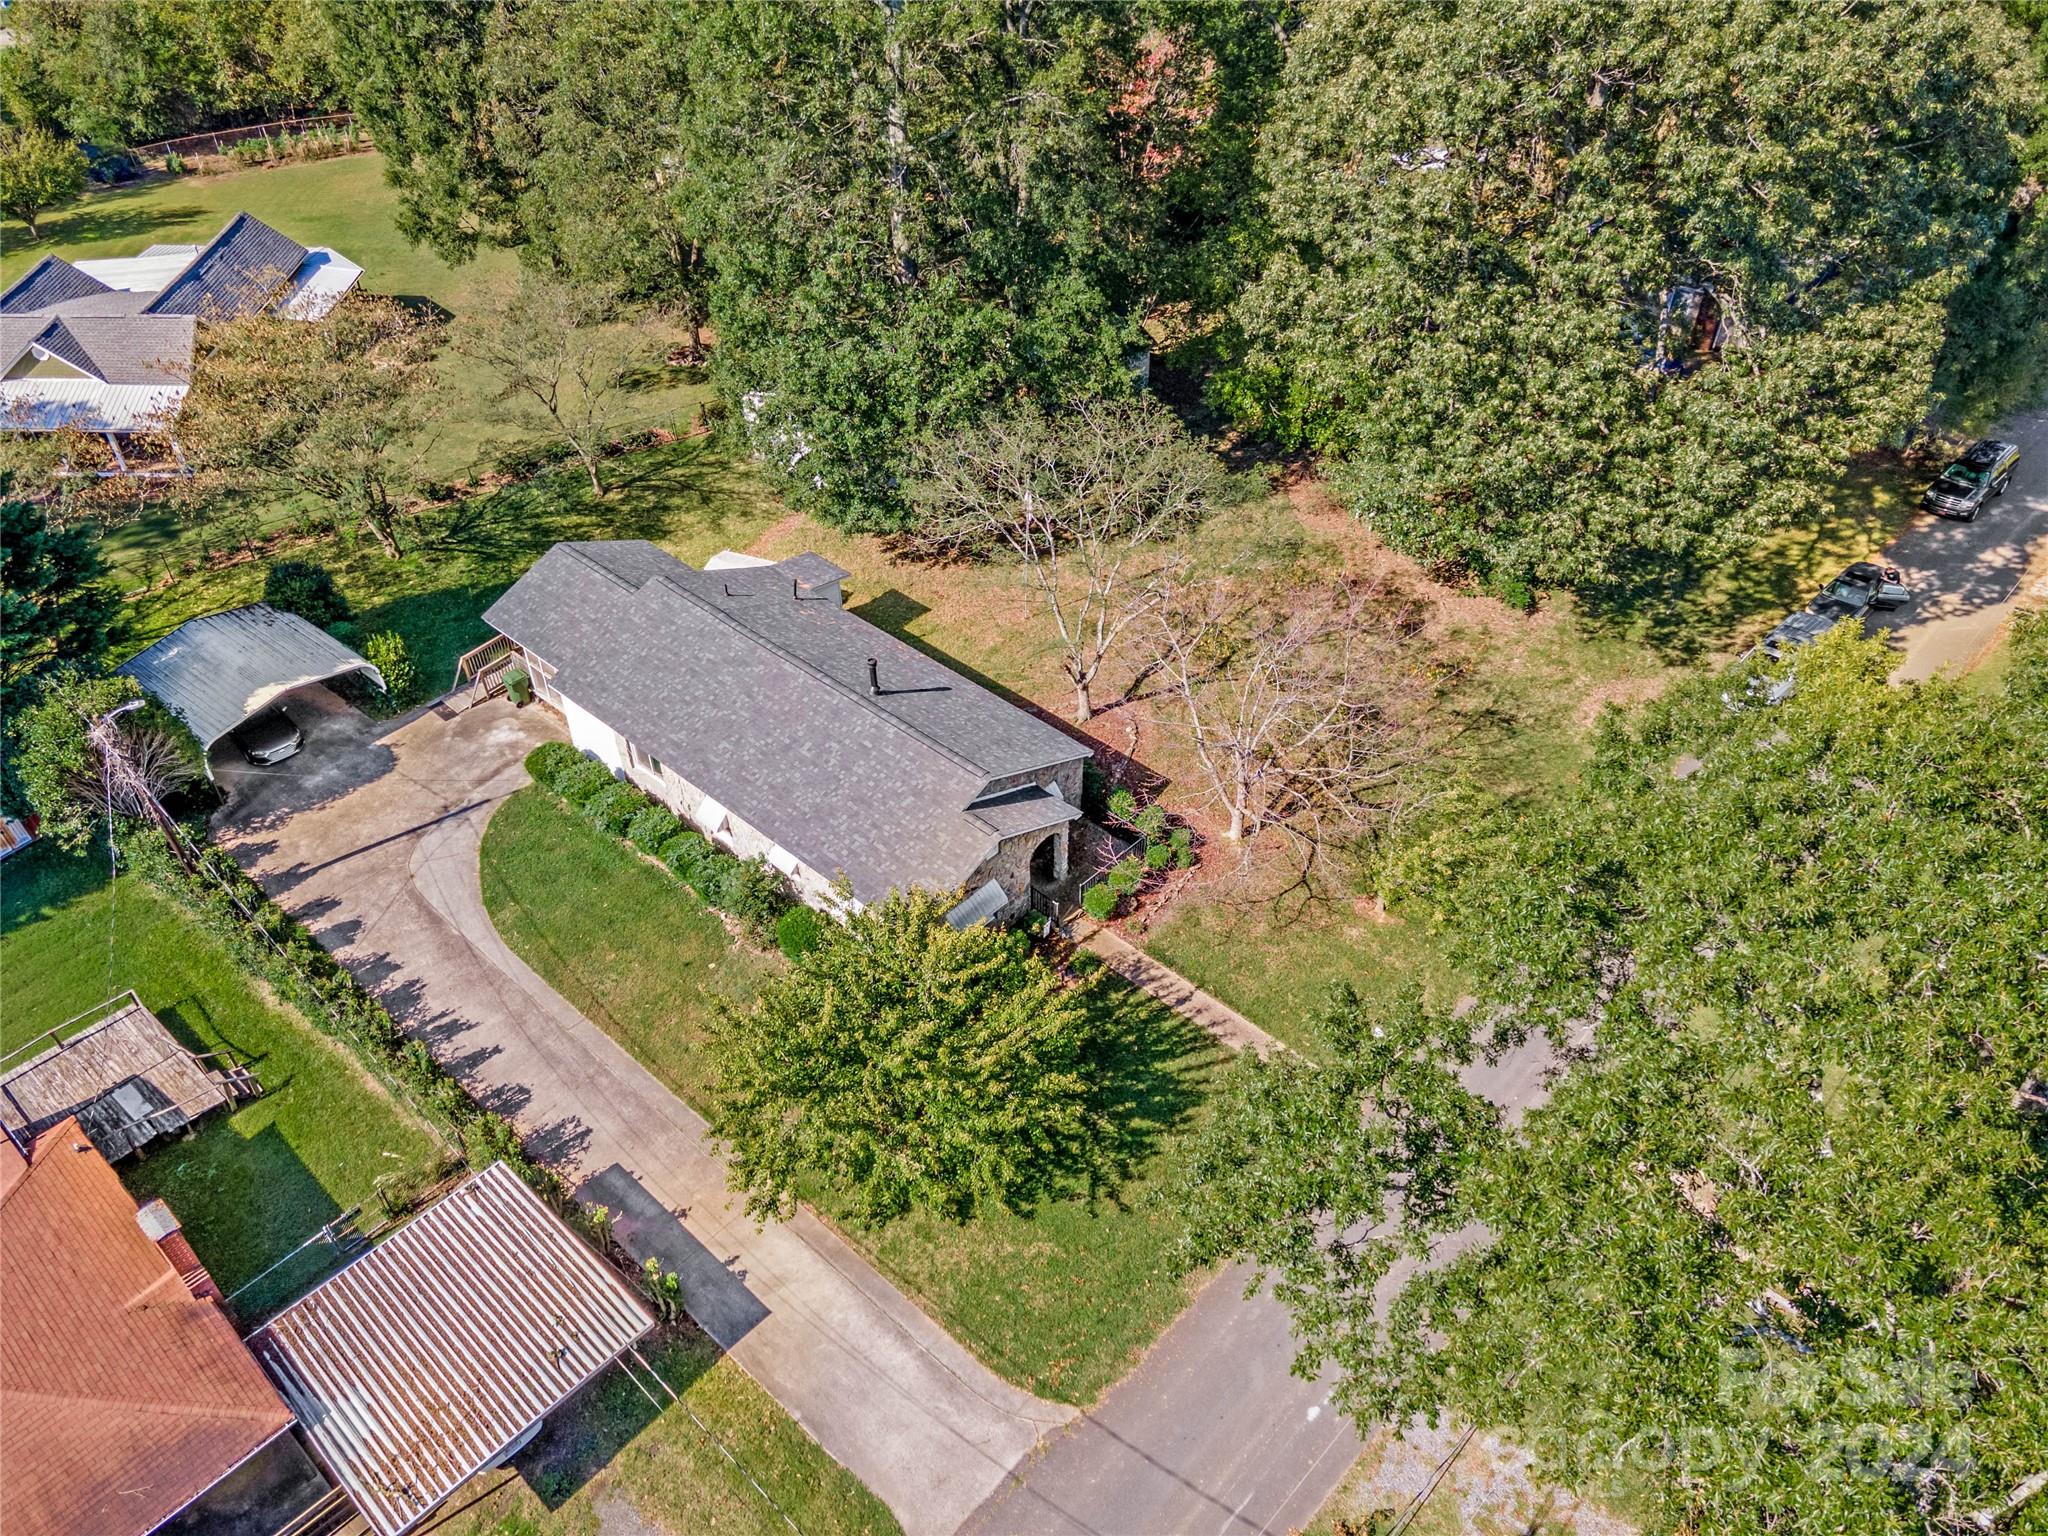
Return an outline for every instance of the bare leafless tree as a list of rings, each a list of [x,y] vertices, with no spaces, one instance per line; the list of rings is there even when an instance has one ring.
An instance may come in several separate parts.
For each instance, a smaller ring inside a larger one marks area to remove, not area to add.
[[[1181,564],[1178,540],[1229,490],[1229,477],[1215,457],[1187,436],[1169,411],[1150,399],[1087,402],[1055,415],[1022,410],[925,445],[917,454],[910,494],[921,515],[915,542],[928,553],[1013,557],[1026,568],[1059,640],[1063,667],[1075,691],[1074,719],[1086,722],[1095,711],[1091,690],[1105,659],[1125,632],[1157,603]]]
[[[612,292],[523,272],[516,284],[489,298],[456,333],[456,348],[488,368],[499,379],[502,397],[524,396],[538,405],[584,467],[594,495],[605,495],[601,460],[625,401],[630,358],[617,327],[608,324],[617,306]]]
[[[1409,640],[1409,602],[1389,589],[1351,579],[1298,588],[1229,577],[1174,586],[1148,614],[1144,631],[1172,709],[1165,722],[1189,742],[1211,796],[1227,818],[1226,839],[1247,844],[1269,828],[1285,833],[1308,874],[1332,845],[1354,839],[1397,809],[1430,751],[1432,686]]]

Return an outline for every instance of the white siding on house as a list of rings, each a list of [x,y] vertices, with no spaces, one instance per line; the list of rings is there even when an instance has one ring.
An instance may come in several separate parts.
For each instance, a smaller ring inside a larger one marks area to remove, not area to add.
[[[626,764],[621,739],[617,732],[581,708],[572,700],[557,691],[557,697],[570,731],[571,742],[578,750],[594,756],[616,772],[624,771]]]
[[[801,900],[836,917],[860,906],[843,898],[830,877],[813,869],[663,764],[658,772],[635,763],[635,750],[624,737],[557,690],[549,689],[551,700],[560,707],[570,732],[571,743],[656,796],[712,840],[741,858],[763,859],[789,879]],[[642,751],[636,755],[651,764],[655,761]]]

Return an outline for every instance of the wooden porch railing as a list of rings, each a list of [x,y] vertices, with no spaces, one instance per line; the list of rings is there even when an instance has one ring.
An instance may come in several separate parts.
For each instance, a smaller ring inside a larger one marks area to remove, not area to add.
[[[469,685],[469,695],[464,704],[465,708],[472,706],[502,689],[502,676],[518,656],[517,648],[507,637],[498,635],[463,654],[458,660],[450,693]]]

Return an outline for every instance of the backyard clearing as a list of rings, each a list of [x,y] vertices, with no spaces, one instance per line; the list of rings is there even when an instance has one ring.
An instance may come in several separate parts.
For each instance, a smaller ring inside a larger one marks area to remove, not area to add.
[[[1114,1016],[1123,1045],[1117,1081],[1132,1135],[1144,1149],[1130,1183],[1110,1197],[1048,1201],[1028,1215],[995,1211],[961,1226],[920,1211],[874,1230],[840,1219],[841,1234],[995,1371],[1031,1392],[1059,1401],[1089,1403],[1124,1372],[1186,1303],[1191,1285],[1169,1263],[1178,1222],[1153,1192],[1171,1162],[1174,1137],[1198,1112],[1203,1083],[1225,1053],[1208,1035],[1138,991],[1108,977],[1093,997]],[[505,941],[560,993],[688,1102],[706,1110],[710,1085],[701,1045],[712,1010],[721,1000],[744,1006],[762,977],[782,964],[733,944],[716,917],[682,883],[535,786],[510,797],[495,813],[482,845],[481,870],[485,904]],[[807,1191],[820,1214],[839,1219],[828,1190]]]
[[[1912,513],[1912,475],[1892,459],[1859,459],[1816,527],[1774,534],[1738,563],[1699,574],[1690,588],[1611,595],[1597,604],[1548,594],[1532,613],[1435,578],[1363,529],[1313,480],[1288,481],[1267,498],[1216,517],[1197,536],[1195,558],[1201,569],[1269,572],[1277,582],[1362,578],[1420,613],[1417,641],[1430,657],[1442,695],[1436,789],[1455,784],[1482,804],[1540,799],[1577,773],[1605,705],[1642,702],[1697,665],[1717,665],[1850,560],[1870,557]],[[1119,774],[1197,829],[1205,856],[1195,876],[1162,883],[1171,898],[1118,921],[1128,938],[1277,1037],[1300,1047],[1306,1018],[1339,982],[1381,999],[1413,986],[1446,1006],[1468,989],[1441,953],[1431,914],[1387,908],[1378,898],[1387,848],[1336,863],[1320,900],[1276,899],[1291,882],[1271,836],[1244,855],[1227,844],[1168,700],[1143,674],[1143,657],[1131,646],[1106,664],[1095,718],[1080,729]],[[1064,721],[1072,695],[1029,580],[1015,566],[921,563],[889,539],[844,534],[792,516],[767,527],[750,552],[777,559],[811,548],[848,570],[848,607],[1009,698]]]
[[[11,1049],[131,986],[186,1048],[202,1052],[228,1045],[248,1057],[265,1092],[252,1101],[211,1114],[184,1137],[162,1140],[119,1166],[124,1183],[138,1200],[165,1199],[224,1292],[233,1292],[351,1206],[376,1212],[378,1187],[418,1186],[451,1154],[434,1132],[371,1080],[347,1052],[270,996],[213,937],[142,880],[128,877],[109,887],[102,856],[71,856],[45,844],[6,861],[0,885],[0,969],[7,990],[0,1049]],[[235,1302],[246,1318],[314,1284],[335,1256],[321,1243]]]
[[[666,1330],[641,1348],[651,1367],[684,1401],[656,1406],[617,1368],[610,1370],[568,1408],[552,1416],[541,1436],[508,1466],[485,1472],[455,1494],[433,1528],[443,1536],[584,1536],[593,1529],[608,1533],[731,1532],[786,1536],[791,1522],[808,1536],[888,1536],[900,1529],[886,1507],[829,1456],[702,1332],[686,1324]]]

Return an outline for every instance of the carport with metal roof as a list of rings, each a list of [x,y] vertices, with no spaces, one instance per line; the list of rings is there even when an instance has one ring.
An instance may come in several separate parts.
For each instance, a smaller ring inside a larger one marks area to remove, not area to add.
[[[292,690],[358,673],[371,677],[381,691],[387,685],[380,671],[354,650],[299,616],[258,603],[189,621],[115,669],[131,677],[189,727],[207,752],[224,736]]]
[[[378,1536],[403,1536],[471,1478],[515,1451],[542,1420],[652,1331],[655,1317],[630,1285],[501,1161],[474,1175],[257,1331],[247,1342],[295,1414],[309,1444]]]

